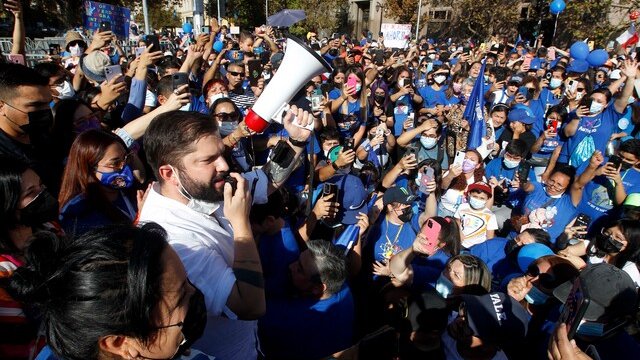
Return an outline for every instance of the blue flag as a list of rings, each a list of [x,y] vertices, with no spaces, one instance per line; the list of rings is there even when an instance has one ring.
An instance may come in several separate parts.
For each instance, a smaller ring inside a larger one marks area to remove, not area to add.
[[[485,104],[484,96],[485,92],[484,74],[486,65],[486,58],[482,63],[481,69],[473,88],[470,97],[463,115],[463,118],[469,122],[470,128],[467,147],[469,149],[477,149],[482,143],[482,138],[486,136],[486,125],[484,112]]]
[[[346,249],[344,253],[346,256],[356,243],[357,243],[359,234],[360,228],[359,226],[355,224],[347,225],[347,226],[334,242],[335,245],[344,249]],[[368,214],[377,200],[377,194],[374,194],[367,204],[366,209],[366,213]]]

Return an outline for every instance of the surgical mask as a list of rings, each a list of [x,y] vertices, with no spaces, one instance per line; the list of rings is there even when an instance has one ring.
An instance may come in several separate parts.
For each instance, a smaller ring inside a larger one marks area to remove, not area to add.
[[[191,103],[188,103],[184,105],[179,109],[177,110],[181,111],[189,111],[190,109]]]
[[[601,323],[597,322],[583,321],[578,326],[576,332],[578,335],[590,337],[602,337],[604,334],[604,329],[605,325]]]
[[[477,164],[476,162],[468,159],[465,159],[463,162],[462,166],[462,170],[465,174],[474,171]]]
[[[437,75],[434,77],[434,81],[438,84],[442,84],[446,79],[446,76],[442,75]]]
[[[596,243],[596,247],[601,250],[608,254],[616,254],[620,252],[624,244],[620,242],[609,236],[602,234],[598,234],[595,239]]]
[[[118,171],[106,172],[96,171],[102,175],[100,181],[101,185],[115,189],[122,189],[131,187],[133,185],[134,179],[132,171],[129,165],[125,165],[122,169]]]
[[[175,173],[178,180],[179,185],[178,190],[182,196],[188,200],[187,207],[195,211],[206,215],[210,215],[216,211],[221,205],[217,202],[209,202],[204,200],[200,200],[193,198],[182,184],[178,173],[175,168],[171,167],[173,172]]]
[[[356,92],[360,92],[362,87],[362,85],[358,83],[357,85],[356,83],[355,90]]]
[[[208,64],[210,67],[213,63],[213,61],[211,60],[210,61],[209,59]]]
[[[21,223],[28,226],[35,227],[44,224],[44,223],[57,220],[58,216],[58,210],[59,206],[58,202],[46,189],[42,189],[42,191],[29,203],[24,208],[19,210]]]
[[[536,305],[541,305],[545,304],[548,300],[550,296],[546,294],[539,289],[535,286],[532,286],[528,293],[525,295],[525,299],[529,304]]]
[[[71,56],[76,57],[77,57],[81,56],[84,51],[84,49],[78,44],[69,47],[69,49]]]
[[[485,200],[478,199],[470,196],[469,199],[469,204],[471,207],[472,208],[476,210],[480,210],[485,208],[487,201]]]
[[[437,280],[435,289],[442,297],[446,299],[450,295],[453,293],[454,287],[454,285],[442,272]]]
[[[429,137],[423,136],[421,136],[420,140],[421,146],[427,149],[431,149],[436,146],[437,142],[437,140],[438,139]]]
[[[232,133],[237,127],[239,123],[232,121],[224,121],[219,124],[219,131],[221,136],[225,137]]]
[[[436,57],[436,55],[432,53],[433,54],[429,54],[428,57],[430,60],[434,60]]]
[[[552,89],[556,89],[560,87],[562,84],[562,79],[552,78],[549,83],[549,87]]]
[[[630,96],[627,102],[629,105],[634,103],[635,102],[635,98],[632,96]]]
[[[406,223],[410,222],[413,215],[412,207],[410,206],[402,210],[402,212],[399,216],[398,214],[398,219],[404,223]]]
[[[584,93],[582,92],[577,92],[576,95],[575,100],[578,101],[582,99],[584,95]]]
[[[634,165],[629,163],[625,161],[622,161],[621,164],[621,172],[624,171],[625,171],[633,167]]]
[[[520,163],[520,161],[509,160],[509,159],[504,158],[503,162],[504,166],[508,169],[513,169],[517,167]]]
[[[488,75],[483,75],[483,79],[485,83],[488,82],[489,78]]]
[[[454,83],[452,84],[453,92],[457,94],[461,92],[462,86],[462,84],[460,83]]]
[[[223,93],[220,93],[212,95],[209,98],[209,103],[210,107],[217,99],[223,98],[227,98],[228,96]]]
[[[56,90],[58,94],[57,98],[62,100],[63,99],[68,99],[74,97],[75,93],[75,91],[72,85],[69,81],[65,81],[60,85],[55,87],[55,91]]]
[[[593,101],[591,105],[589,110],[590,112],[590,114],[594,115],[599,113],[603,110],[604,106],[600,103],[595,101]]]

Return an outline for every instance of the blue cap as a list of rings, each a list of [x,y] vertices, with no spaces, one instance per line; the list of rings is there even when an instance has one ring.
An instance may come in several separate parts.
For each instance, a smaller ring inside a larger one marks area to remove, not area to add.
[[[440,60],[434,60],[433,63],[434,66],[439,66],[443,65],[443,62]]]
[[[355,224],[358,222],[357,215],[361,212],[366,212],[366,202],[368,194],[360,178],[354,175],[348,174],[330,181],[337,185],[338,191],[338,201],[340,205],[340,209],[337,215],[336,220],[341,223],[346,225]]]
[[[542,68],[542,63],[540,59],[539,58],[535,58],[531,60],[529,71],[530,70],[538,70]]]
[[[520,104],[516,104],[510,109],[508,116],[508,121],[516,121],[520,122],[524,124],[533,124],[535,120],[535,116],[532,111],[528,106]]]
[[[453,58],[449,60],[450,65],[456,66],[455,65],[459,62],[459,58]]]
[[[530,264],[540,258],[544,256],[550,255],[554,255],[554,252],[548,247],[542,244],[536,243],[532,243],[523,246],[518,253],[517,263],[519,267],[522,272],[526,272]]]
[[[566,68],[567,73],[577,73],[581,74],[586,72],[588,70],[589,66],[588,62],[584,60],[574,59],[568,64],[567,70]]]

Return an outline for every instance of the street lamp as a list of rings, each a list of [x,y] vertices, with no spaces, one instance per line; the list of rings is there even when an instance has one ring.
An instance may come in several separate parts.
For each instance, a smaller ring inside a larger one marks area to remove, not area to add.
[[[379,30],[379,34],[381,31],[382,21],[383,17],[383,13],[385,6],[379,2],[376,2],[376,9],[377,13],[379,10],[380,14]]]

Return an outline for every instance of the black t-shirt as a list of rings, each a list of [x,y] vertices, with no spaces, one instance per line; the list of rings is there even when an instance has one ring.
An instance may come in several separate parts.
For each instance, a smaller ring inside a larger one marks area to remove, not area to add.
[[[537,139],[535,135],[530,131],[532,130],[528,130],[520,135],[519,139],[525,142],[528,152],[530,153],[532,147]],[[498,139],[497,144],[502,148],[503,142],[510,142],[513,138],[513,131],[508,127],[506,127]]]

